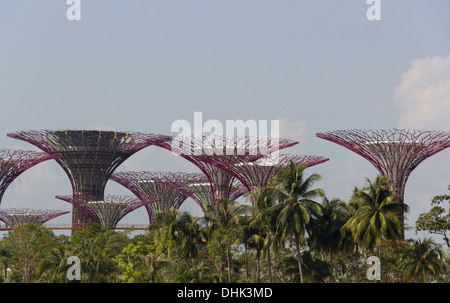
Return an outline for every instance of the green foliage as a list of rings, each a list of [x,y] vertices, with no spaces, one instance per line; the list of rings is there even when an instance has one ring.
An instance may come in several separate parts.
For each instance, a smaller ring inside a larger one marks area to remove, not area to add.
[[[267,188],[252,190],[247,196],[255,207],[250,207],[226,200],[210,207],[206,218],[197,218],[175,209],[157,213],[147,233],[131,237],[127,233],[104,229],[94,224],[88,229],[75,232],[72,236],[56,236],[42,225],[30,224],[19,227],[10,232],[0,240],[0,282],[40,282],[67,283],[66,271],[70,267],[66,263],[68,256],[78,256],[81,261],[81,282],[136,283],[181,283],[250,282],[270,283],[325,282],[366,282],[367,258],[375,254],[381,259],[381,282],[450,282],[450,253],[430,239],[400,241],[399,222],[394,214],[398,206],[393,201],[386,178],[378,177],[361,189],[355,189],[351,200],[347,202],[326,198],[322,190],[313,187],[321,178],[315,174],[305,177],[304,168],[291,164],[275,176]],[[448,231],[448,218],[446,213],[432,208],[429,213],[430,218],[423,214],[420,227],[431,232]],[[441,206],[449,196],[436,196],[432,203],[432,207]]]
[[[157,253],[157,245],[154,243],[145,243],[142,241],[138,241],[140,242],[128,244],[117,257],[119,267],[122,271],[122,273],[119,277],[120,280],[130,283],[161,282],[166,282],[162,273],[162,268],[169,266],[170,263],[164,255],[165,254]]]
[[[320,180],[320,176],[315,173],[305,179],[303,174],[306,166],[298,166],[291,162],[288,168],[280,168],[271,185],[272,185],[277,192],[279,203],[270,208],[272,213],[277,213],[276,228],[276,236],[280,242],[286,242],[289,238],[294,237],[297,253],[298,268],[301,282],[304,281],[302,270],[302,258],[300,250],[300,245],[304,243],[307,232],[311,232],[314,221],[322,214],[321,208],[320,204],[313,200],[317,197],[325,195],[322,189],[311,189],[314,183]]]
[[[405,277],[406,281],[427,282],[428,276],[437,277],[444,270],[444,264],[442,260],[442,255],[443,253],[440,247],[430,238],[426,238],[422,240],[416,240],[413,245],[404,250],[404,257],[405,261],[403,265],[405,272]]]
[[[341,230],[350,232],[354,240],[369,249],[379,245],[383,239],[392,239],[399,238],[403,232],[401,224],[393,211],[405,206],[401,203],[397,203],[393,201],[393,194],[389,189],[389,181],[387,177],[378,176],[373,183],[367,179],[367,185],[362,189],[355,188],[351,202],[357,206],[357,211],[345,224]]]
[[[450,248],[450,240],[447,234],[450,230],[450,207],[446,208],[441,205],[446,201],[450,204],[450,195],[439,195],[441,196],[436,196],[432,199],[431,204],[433,206],[429,212],[421,214],[416,222],[416,231],[427,231],[434,234],[442,235],[446,243],[448,248]],[[450,190],[450,184],[449,187]]]
[[[57,245],[57,241],[55,235],[50,230],[46,229],[41,225],[35,224],[26,224],[26,225],[18,227],[12,232],[9,232],[6,238],[4,238],[4,247],[8,252],[9,258],[8,263],[22,273],[21,277],[16,276],[15,281],[28,283],[32,281],[37,271],[38,266],[44,259],[49,252],[49,250]]]
[[[130,241],[125,233],[102,229],[97,226],[94,226],[86,230],[77,231],[72,236],[67,248],[69,255],[78,256],[81,261],[81,279],[85,282],[118,282],[118,263],[115,257],[120,254],[122,250]]]

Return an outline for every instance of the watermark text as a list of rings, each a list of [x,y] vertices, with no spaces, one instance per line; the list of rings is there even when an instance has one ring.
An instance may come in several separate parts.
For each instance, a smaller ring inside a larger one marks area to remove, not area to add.
[[[66,264],[71,265],[68,269],[66,273],[66,276],[69,281],[78,280],[78,281],[81,280],[81,263],[79,257],[75,256],[71,256],[67,259]]]

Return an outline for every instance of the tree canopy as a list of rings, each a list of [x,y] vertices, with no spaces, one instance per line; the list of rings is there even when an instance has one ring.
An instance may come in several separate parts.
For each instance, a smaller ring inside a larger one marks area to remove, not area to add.
[[[246,195],[253,206],[224,200],[210,208],[206,217],[194,217],[190,214],[174,208],[158,213],[147,231],[132,237],[130,233],[106,229],[94,224],[88,229],[75,232],[71,236],[63,235],[58,236],[41,224],[30,224],[19,226],[5,234],[0,241],[0,256],[1,282],[40,282],[69,283],[66,273],[69,267],[67,260],[71,255],[80,258],[81,283],[139,283],[184,282],[188,283],[245,282],[293,283],[302,282],[366,282],[367,258],[375,254],[381,261],[381,282],[449,282],[450,253],[432,239],[401,239],[402,227],[396,215],[396,209],[404,206],[395,204],[386,177],[379,176],[372,180],[367,179],[364,187],[354,189],[352,198],[348,201],[327,197],[322,189],[316,186],[320,180],[319,174],[306,174],[305,167],[291,165],[278,172],[266,188],[255,188]],[[416,224],[416,229],[442,235],[448,246],[449,217],[448,210],[449,195],[441,195],[431,201],[432,209],[421,215]]]

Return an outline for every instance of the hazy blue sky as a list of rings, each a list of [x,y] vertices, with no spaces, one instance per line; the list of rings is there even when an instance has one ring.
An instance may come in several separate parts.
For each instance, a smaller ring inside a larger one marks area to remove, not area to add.
[[[381,0],[381,21],[368,21],[366,11],[370,7],[365,0],[291,0],[201,1],[139,0],[81,0],[81,21],[68,21],[66,17],[68,6],[65,0],[0,0],[0,146],[36,150],[32,145],[6,137],[7,132],[34,129],[109,129],[171,134],[171,124],[179,118],[193,122],[194,111],[202,111],[204,120],[280,120],[281,136],[301,141],[299,145],[286,151],[293,153],[324,155],[332,160],[310,169],[324,177],[318,186],[323,187],[329,197],[349,198],[354,186],[363,186],[366,177],[373,179],[378,173],[369,162],[342,147],[315,137],[316,132],[350,128],[375,129],[399,127],[449,130],[450,98],[450,1]],[[4,196],[1,207],[48,207],[70,210],[70,205],[54,199],[54,195],[71,193],[69,181],[57,163],[47,162],[30,169],[14,182]],[[450,149],[423,162],[412,174],[406,188],[405,201],[411,208],[407,222],[413,227],[418,214],[431,208],[429,202],[434,195],[448,193]],[[129,158],[118,170],[152,170],[197,171],[193,165],[155,147],[150,147]],[[128,222],[147,223],[146,214],[141,211],[123,219]],[[121,188],[110,182],[107,187],[108,193],[123,192]],[[198,214],[198,210],[188,202],[184,208]],[[66,215],[55,222],[67,222],[71,215]]]

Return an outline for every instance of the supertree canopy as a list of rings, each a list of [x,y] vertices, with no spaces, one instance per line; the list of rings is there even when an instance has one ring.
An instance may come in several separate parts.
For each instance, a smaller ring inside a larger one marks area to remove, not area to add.
[[[282,149],[292,146],[299,143],[288,139],[274,138],[254,138],[245,136],[240,137],[215,136],[214,135],[197,137],[197,136],[184,137],[180,136],[174,137],[170,144],[165,144],[161,146],[168,149],[186,159],[195,165],[205,174],[209,181],[211,187],[212,197],[212,204],[215,205],[225,199],[229,199],[235,190],[236,177],[225,170],[219,164],[224,158],[229,163],[243,163],[252,162],[272,153],[277,153]]]
[[[170,208],[179,208],[186,199],[190,197],[204,210],[202,203],[189,189],[189,185],[193,183],[203,182],[207,182],[207,178],[202,173],[191,173],[183,172],[142,171],[138,172],[116,172],[111,176],[111,180],[115,181],[127,188],[138,197],[145,200],[151,198],[159,199],[156,202],[145,205],[149,216],[150,224],[154,216],[157,212],[164,211]]]
[[[51,155],[58,155],[55,159],[65,171],[71,182],[74,196],[88,196],[97,201],[103,200],[106,183],[116,168],[125,160],[138,151],[148,146],[170,139],[170,137],[159,135],[130,132],[103,131],[97,130],[63,130],[57,131],[44,130],[40,131],[23,131],[9,134],[7,136],[29,142]],[[76,223],[88,223],[93,219],[75,204],[74,204],[72,221]]]
[[[5,208],[0,210],[0,220],[6,223],[6,225],[12,228],[29,223],[44,223],[56,217],[69,213],[69,211],[56,210],[44,209],[35,209],[25,208],[21,209],[13,208]]]
[[[0,203],[5,192],[8,187],[21,173],[37,164],[56,157],[43,152],[26,151],[9,149],[5,149],[0,151]]]
[[[369,130],[340,130],[323,133],[316,133],[317,137],[336,143],[353,151],[366,159],[376,167],[380,174],[389,177],[396,200],[403,203],[404,201],[404,191],[406,183],[411,172],[423,161],[429,157],[449,147],[450,147],[450,132],[444,131],[406,130],[401,129],[379,130],[375,131]],[[398,216],[403,223],[403,212]]]
[[[247,189],[249,191],[251,191],[253,187],[262,188],[267,186],[269,181],[276,173],[278,168],[285,167],[289,165],[292,162],[297,165],[305,165],[307,168],[328,161],[329,159],[321,156],[307,155],[300,155],[278,154],[274,155],[270,154],[253,162],[242,162],[236,163],[225,158],[221,158],[216,160],[215,164],[236,177]]]
[[[210,182],[200,182],[194,183],[189,184],[189,189],[197,199],[201,202],[203,206],[204,214],[207,215],[208,213],[208,206],[213,205],[214,197],[214,192],[212,186]],[[237,199],[247,192],[247,190],[242,184],[238,183],[232,183],[231,190],[228,199],[231,203]]]
[[[91,215],[100,226],[107,229],[114,229],[122,218],[129,213],[143,206],[156,201],[156,199],[146,199],[146,200],[132,196],[107,195],[104,200],[96,200],[88,196],[80,196],[63,195],[59,196],[56,196],[56,198],[76,205],[84,210]]]

